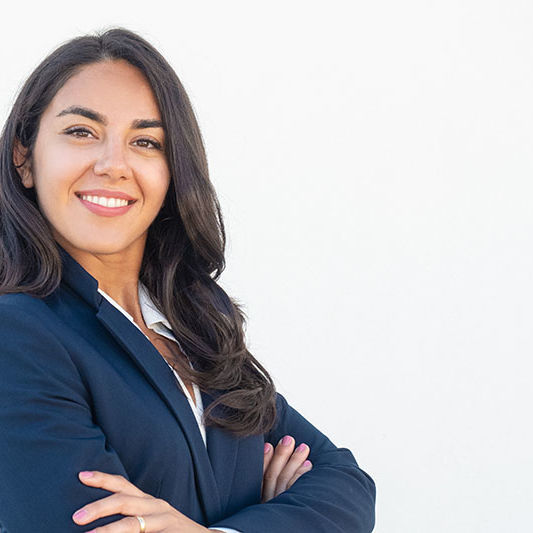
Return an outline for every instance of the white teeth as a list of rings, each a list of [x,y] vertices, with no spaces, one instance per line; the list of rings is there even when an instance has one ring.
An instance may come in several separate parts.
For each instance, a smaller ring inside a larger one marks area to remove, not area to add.
[[[87,195],[82,195],[81,197],[82,199],[102,206],[114,208],[116,207],[120,207],[128,205],[128,200],[119,198],[112,198],[102,197]]]

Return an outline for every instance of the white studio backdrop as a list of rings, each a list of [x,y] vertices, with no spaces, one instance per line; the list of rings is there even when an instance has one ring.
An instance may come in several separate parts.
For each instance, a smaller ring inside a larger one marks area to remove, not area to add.
[[[247,333],[250,349],[269,370],[290,402],[339,446],[347,446],[378,484],[376,533],[495,533],[530,530],[533,431],[530,423],[533,296],[532,210],[533,82],[533,4],[527,1],[487,0],[336,2],[97,2],[86,4],[51,1],[31,7],[4,6],[0,26],[1,91],[0,108],[2,123],[23,80],[48,52],[70,37],[118,25],[137,31],[160,49],[178,73],[193,102],[206,143],[211,174],[221,201],[228,234],[227,268],[220,282],[243,306],[249,317]]]

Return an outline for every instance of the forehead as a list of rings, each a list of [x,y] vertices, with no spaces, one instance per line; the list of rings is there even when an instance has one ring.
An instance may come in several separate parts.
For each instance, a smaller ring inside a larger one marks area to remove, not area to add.
[[[65,83],[58,91],[43,115],[43,119],[55,118],[58,113],[69,106],[78,105],[95,110],[109,118],[110,122],[119,121],[131,122],[131,118],[161,118],[157,103],[150,85],[143,73],[138,69],[125,60],[114,60],[92,64],[85,66]]]

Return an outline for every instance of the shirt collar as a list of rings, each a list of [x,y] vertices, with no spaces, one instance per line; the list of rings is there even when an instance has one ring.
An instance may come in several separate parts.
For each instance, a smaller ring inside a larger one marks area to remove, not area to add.
[[[154,329],[160,323],[170,330],[172,329],[165,315],[158,310],[147,289],[139,279],[138,286],[138,294],[141,311],[146,326],[150,329]],[[133,317],[105,292],[102,289],[98,288],[98,292],[103,295],[106,299],[126,316],[130,321],[134,322]]]
[[[170,330],[172,329],[165,315],[158,310],[151,297],[146,286],[139,281],[138,284],[138,292],[140,305],[143,318],[147,326],[152,329],[154,325],[161,323]]]

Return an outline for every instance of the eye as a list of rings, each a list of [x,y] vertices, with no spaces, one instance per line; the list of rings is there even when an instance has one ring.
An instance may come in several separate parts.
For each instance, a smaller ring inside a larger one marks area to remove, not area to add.
[[[73,136],[73,137],[86,138],[86,134],[88,134],[93,135],[90,131],[85,128],[82,128],[78,127],[76,128],[72,128],[65,131],[65,134]]]
[[[152,150],[153,149],[161,150],[161,144],[157,141],[151,139],[145,138],[141,139],[139,139],[134,142],[141,143],[147,143],[152,146]],[[141,145],[141,147],[145,148],[149,147],[145,145]]]

